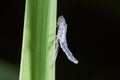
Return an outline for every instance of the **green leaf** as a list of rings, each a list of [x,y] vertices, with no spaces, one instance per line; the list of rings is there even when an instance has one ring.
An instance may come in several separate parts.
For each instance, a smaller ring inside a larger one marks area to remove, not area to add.
[[[55,80],[55,66],[54,66],[51,68],[53,58],[55,54],[55,45],[54,38],[55,40],[56,22],[56,13],[57,1],[55,0],[26,0],[25,18],[24,23],[23,41],[22,48],[21,64],[20,71],[20,75],[19,80]]]

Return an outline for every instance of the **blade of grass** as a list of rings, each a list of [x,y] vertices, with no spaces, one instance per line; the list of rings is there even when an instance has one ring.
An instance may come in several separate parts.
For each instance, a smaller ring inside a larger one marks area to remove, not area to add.
[[[55,80],[55,66],[51,69],[52,60],[55,52],[55,47],[54,43],[50,43],[54,40],[55,36],[56,26],[56,5],[57,1],[55,0],[26,0],[25,18],[24,25],[23,41],[22,50],[21,62],[20,73],[19,80]],[[49,46],[52,44],[53,44],[53,46]],[[49,35],[53,34],[52,36]]]

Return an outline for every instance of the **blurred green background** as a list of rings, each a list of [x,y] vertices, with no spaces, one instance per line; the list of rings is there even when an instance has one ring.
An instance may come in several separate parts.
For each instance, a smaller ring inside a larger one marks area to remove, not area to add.
[[[9,63],[9,61],[0,60],[0,80],[18,80],[18,76],[19,78],[18,74],[19,76],[19,67],[14,64]]]
[[[119,74],[120,72],[120,55],[119,57],[120,50],[120,46],[119,48],[120,42],[119,36],[120,30],[120,1],[118,0],[102,0],[98,1],[94,0],[58,0],[58,11],[57,9],[58,16],[62,14],[65,17],[68,24],[68,31],[67,35],[68,45],[71,50],[75,56],[79,61],[79,65],[75,65],[69,61],[67,59],[65,55],[62,51],[60,48],[60,50],[57,61],[56,68],[56,80],[120,80]],[[24,18],[25,0],[2,0],[0,3],[0,56],[0,80],[18,80],[19,72],[20,60],[21,54],[22,38],[23,30]]]

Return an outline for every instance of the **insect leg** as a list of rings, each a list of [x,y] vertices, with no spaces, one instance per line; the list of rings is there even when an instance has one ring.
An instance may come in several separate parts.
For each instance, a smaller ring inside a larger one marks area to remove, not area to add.
[[[55,44],[55,48],[56,52],[55,50],[55,56],[53,56],[53,60],[51,68],[54,66],[56,61],[59,49],[59,44],[57,38]]]
[[[56,49],[55,53],[55,57],[54,62],[56,62],[56,60],[58,53],[59,49],[59,46],[58,39],[55,44],[55,49]]]

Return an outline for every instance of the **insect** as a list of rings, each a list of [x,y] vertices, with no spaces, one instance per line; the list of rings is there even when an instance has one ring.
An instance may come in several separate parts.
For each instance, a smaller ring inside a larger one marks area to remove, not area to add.
[[[65,19],[62,15],[59,17],[58,18],[57,24],[58,30],[56,37],[56,41],[55,45],[56,47],[56,51],[55,55],[54,62],[55,63],[58,53],[59,45],[62,49],[64,53],[65,52],[66,55],[68,59],[72,62],[76,64],[78,64],[78,60],[73,56],[71,51],[70,51],[68,47],[66,38],[67,26]]]

